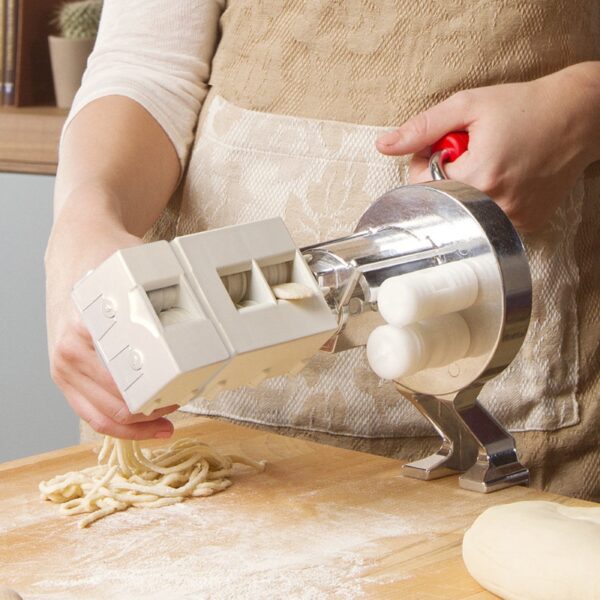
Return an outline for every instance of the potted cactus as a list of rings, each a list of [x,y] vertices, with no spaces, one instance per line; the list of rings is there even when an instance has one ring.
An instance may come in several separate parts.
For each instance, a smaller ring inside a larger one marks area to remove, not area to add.
[[[56,99],[58,107],[69,108],[78,89],[97,35],[102,7],[102,0],[78,0],[64,3],[60,6],[53,23],[60,35],[49,35],[49,45]]]

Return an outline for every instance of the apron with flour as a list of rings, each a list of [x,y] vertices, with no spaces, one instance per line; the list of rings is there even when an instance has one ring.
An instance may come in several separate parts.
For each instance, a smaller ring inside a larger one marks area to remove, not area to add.
[[[406,182],[406,159],[381,156],[374,148],[376,136],[461,89],[536,78],[585,60],[600,60],[600,10],[597,0],[573,3],[566,0],[413,2],[406,0],[361,1],[287,0],[230,0],[221,17],[221,37],[212,65],[210,93],[204,104],[189,165],[180,189],[152,235],[166,237],[281,215],[299,246],[348,234],[370,202],[386,191]],[[556,491],[600,498],[600,391],[598,343],[600,339],[600,177],[592,167],[544,230],[525,239],[533,276],[535,308],[525,345],[509,369],[484,387],[482,403],[516,435],[522,461],[533,469],[534,483]],[[362,348],[334,355],[318,354],[299,375],[269,380],[257,387],[224,392],[210,401],[199,397],[183,409],[353,448],[411,459],[430,453],[436,445],[431,428],[390,382],[382,382],[370,371]]]

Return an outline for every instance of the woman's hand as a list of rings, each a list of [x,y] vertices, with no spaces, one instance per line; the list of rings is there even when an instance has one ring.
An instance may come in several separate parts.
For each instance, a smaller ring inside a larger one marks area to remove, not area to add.
[[[446,167],[447,177],[476,187],[494,199],[519,229],[526,232],[536,231],[549,221],[558,207],[569,195],[577,179],[588,165],[600,158],[600,61],[576,65],[532,82],[499,85],[463,91],[409,120],[398,129],[381,137],[377,142],[378,151],[390,155],[414,154],[410,167],[410,182],[431,181],[428,165],[431,144],[451,131],[468,131],[470,139],[468,151]]]
[[[98,432],[121,438],[138,439],[171,436],[173,425],[162,417],[176,407],[163,408],[149,416],[131,415],[114,381],[96,354],[91,338],[80,320],[71,298],[73,284],[117,250],[142,243],[141,237],[160,216],[176,186],[180,171],[180,162],[174,146],[161,126],[141,105],[124,96],[105,96],[92,101],[81,109],[67,127],[61,143],[54,198],[55,220],[46,253],[48,342],[52,377],[76,413]]]
[[[164,416],[177,407],[160,408],[149,416],[131,415],[114,381],[95,351],[91,337],[81,321],[71,298],[72,287],[84,274],[95,267],[117,250],[141,244],[141,239],[128,233],[103,207],[102,201],[79,197],[63,209],[55,223],[46,253],[48,342],[52,377],[76,413],[98,432],[116,437],[131,439],[163,438],[170,437],[174,426]]]

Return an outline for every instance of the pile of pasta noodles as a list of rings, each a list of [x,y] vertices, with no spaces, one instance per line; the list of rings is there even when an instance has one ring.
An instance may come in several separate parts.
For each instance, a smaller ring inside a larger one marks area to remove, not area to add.
[[[135,441],[116,439],[106,436],[99,454],[97,466],[57,476],[38,485],[43,498],[60,504],[60,511],[67,515],[86,514],[79,522],[79,527],[83,528],[108,515],[134,507],[160,507],[181,502],[186,498],[212,495],[229,487],[234,463],[244,464],[262,472],[266,464],[235,455],[221,455],[205,444],[194,438],[185,438],[177,441],[166,448],[149,449],[143,448]]]

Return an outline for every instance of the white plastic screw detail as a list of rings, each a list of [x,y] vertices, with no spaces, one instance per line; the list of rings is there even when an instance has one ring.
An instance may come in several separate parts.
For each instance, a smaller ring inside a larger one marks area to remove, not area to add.
[[[116,313],[115,309],[112,303],[108,300],[103,300],[102,303],[102,311],[103,315],[107,318],[114,318],[114,317]]]
[[[143,360],[141,354],[136,350],[130,350],[129,362],[132,369],[137,371],[141,370],[143,364]]]

